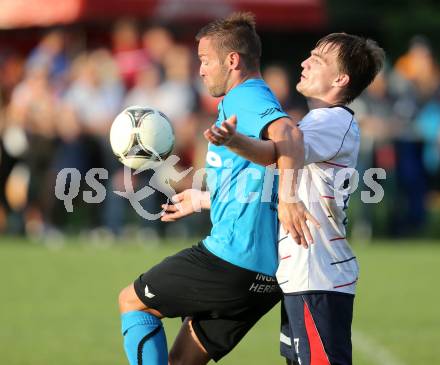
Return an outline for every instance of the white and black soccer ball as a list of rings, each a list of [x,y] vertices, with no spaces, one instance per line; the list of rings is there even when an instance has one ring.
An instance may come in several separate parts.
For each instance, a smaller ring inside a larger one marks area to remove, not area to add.
[[[159,111],[153,108],[137,106],[130,106],[120,113],[115,119],[112,124],[110,132],[110,142],[113,152],[123,164],[133,169],[148,168],[148,163],[160,161],[167,158],[171,153],[174,146],[175,136],[170,122],[166,115]]]

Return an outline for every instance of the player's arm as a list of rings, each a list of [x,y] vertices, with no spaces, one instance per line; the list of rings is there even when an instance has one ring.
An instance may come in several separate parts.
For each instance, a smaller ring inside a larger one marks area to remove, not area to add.
[[[278,195],[279,195],[278,215],[280,222],[287,233],[290,233],[292,237],[297,243],[302,245],[307,248],[309,243],[313,243],[313,239],[306,223],[309,220],[319,228],[319,224],[306,208],[303,202],[298,198],[299,176],[304,166],[304,142],[301,130],[288,118],[280,118],[269,125],[266,131],[267,137],[274,142],[276,151],[277,166],[280,174]]]
[[[187,189],[182,192],[172,197],[173,204],[162,204],[163,211],[162,215],[161,220],[165,222],[172,222],[184,217],[192,214],[196,212],[199,212],[203,209],[210,209],[211,202],[210,201],[210,195],[209,191],[202,191],[195,189]]]
[[[233,152],[252,162],[265,166],[270,165],[276,162],[276,153],[274,143],[270,140],[263,140],[251,138],[236,131],[237,119],[235,115],[233,115],[223,122],[219,128],[215,124],[204,132],[205,138],[210,142],[216,145],[224,145]]]

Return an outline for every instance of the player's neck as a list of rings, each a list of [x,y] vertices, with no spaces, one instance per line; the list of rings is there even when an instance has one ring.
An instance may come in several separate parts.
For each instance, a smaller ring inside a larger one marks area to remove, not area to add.
[[[333,100],[329,98],[319,98],[307,97],[307,102],[309,109],[310,110],[318,108],[324,108],[336,105],[342,105],[345,103],[342,103],[335,99]]]
[[[261,74],[258,70],[253,72],[248,72],[244,73],[240,72],[236,74],[236,76],[231,79],[231,82],[227,90],[227,93],[232,89],[250,79],[258,79],[262,78]]]
[[[246,81],[246,80],[253,79],[258,79],[262,78],[261,73],[258,71],[252,71],[254,72],[249,72],[245,74],[242,74],[241,77],[240,83],[242,83]]]

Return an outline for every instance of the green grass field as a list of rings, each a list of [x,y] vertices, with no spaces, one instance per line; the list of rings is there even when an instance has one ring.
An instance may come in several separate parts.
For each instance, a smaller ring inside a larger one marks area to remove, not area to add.
[[[109,365],[126,363],[122,349],[117,308],[117,298],[119,290],[152,264],[183,247],[169,244],[158,246],[122,245],[88,245],[72,241],[62,246],[49,247],[18,240],[12,240],[1,237],[0,244],[1,304],[0,309],[0,363],[11,365],[69,365],[78,364]],[[353,329],[354,365],[369,365],[440,364],[440,324],[438,282],[440,275],[440,244],[409,241],[404,243],[394,242],[387,244],[383,242],[364,247],[354,246],[361,265],[361,275],[355,307],[355,316]],[[278,353],[278,307],[261,321],[221,364],[284,364]],[[169,345],[177,330],[180,320],[165,320]]]

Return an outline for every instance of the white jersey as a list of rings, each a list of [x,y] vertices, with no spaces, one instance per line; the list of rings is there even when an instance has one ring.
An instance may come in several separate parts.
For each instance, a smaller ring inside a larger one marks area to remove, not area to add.
[[[356,165],[360,142],[359,130],[353,112],[348,108],[340,106],[326,108],[313,109],[300,121],[299,126],[304,135],[305,163],[298,194],[312,215],[319,221],[321,228],[317,229],[314,225],[308,223],[314,242],[307,250],[293,241],[290,235],[287,236],[281,226],[279,237],[279,266],[277,272],[277,280],[284,293],[294,293],[312,291],[333,291],[354,294],[359,271],[357,261],[346,239],[346,215],[351,179]]]

